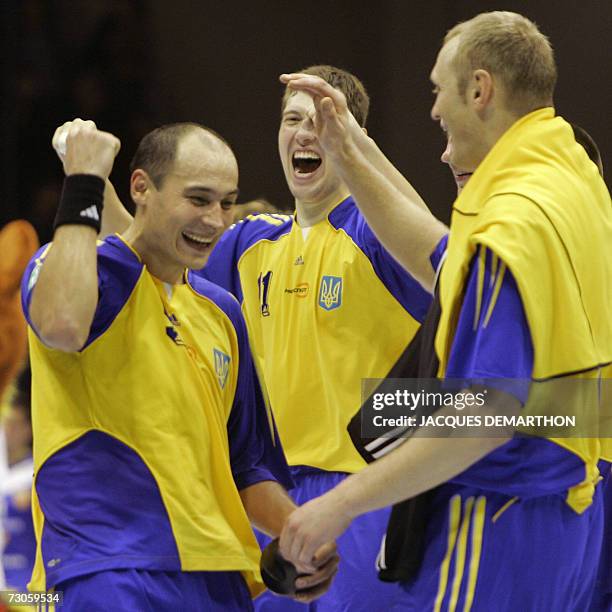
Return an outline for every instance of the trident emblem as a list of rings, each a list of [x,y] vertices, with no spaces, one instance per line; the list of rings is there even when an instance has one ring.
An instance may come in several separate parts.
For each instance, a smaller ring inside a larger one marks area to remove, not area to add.
[[[335,309],[341,306],[342,302],[342,278],[334,276],[325,276],[322,278],[319,295],[319,306],[328,311]]]
[[[230,357],[226,354],[219,350],[215,348],[213,349],[214,357],[214,365],[216,374],[220,385],[222,389],[224,389],[229,373],[229,369]]]

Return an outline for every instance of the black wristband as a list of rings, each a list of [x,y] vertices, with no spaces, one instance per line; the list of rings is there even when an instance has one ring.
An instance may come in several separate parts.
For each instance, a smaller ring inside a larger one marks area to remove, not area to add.
[[[61,196],[53,227],[54,231],[60,226],[69,224],[84,225],[92,227],[98,232],[100,231],[104,196],[105,181],[98,176],[86,174],[76,174],[65,177]]]

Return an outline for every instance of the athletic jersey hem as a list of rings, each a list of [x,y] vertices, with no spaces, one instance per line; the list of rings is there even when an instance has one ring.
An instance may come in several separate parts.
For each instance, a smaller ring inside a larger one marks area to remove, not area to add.
[[[176,557],[164,556],[139,556],[122,555],[117,557],[92,559],[62,567],[61,570],[46,569],[46,591],[64,581],[81,576],[103,571],[112,570],[134,569],[152,571],[179,572],[233,571],[237,572],[254,571],[254,567],[244,558],[232,556],[222,557],[203,557],[196,555],[184,557],[181,563],[177,563]],[[29,588],[33,589],[39,586],[30,584]]]

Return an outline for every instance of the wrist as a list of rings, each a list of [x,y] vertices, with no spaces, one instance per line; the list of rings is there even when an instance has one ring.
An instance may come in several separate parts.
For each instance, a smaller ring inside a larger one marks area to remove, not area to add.
[[[60,202],[54,223],[54,230],[61,226],[68,225],[83,225],[91,227],[99,233],[101,225],[101,218],[104,201],[105,182],[101,177],[90,174],[71,174],[65,177]]]
[[[357,146],[352,138],[348,138],[343,142],[341,146],[334,150],[327,153],[331,160],[337,166],[338,170],[342,172],[345,168],[350,167],[355,163],[359,161],[362,156]]]
[[[349,521],[351,521],[360,514],[352,494],[353,489],[352,484],[353,477],[349,476],[328,493],[330,497],[336,513]]]

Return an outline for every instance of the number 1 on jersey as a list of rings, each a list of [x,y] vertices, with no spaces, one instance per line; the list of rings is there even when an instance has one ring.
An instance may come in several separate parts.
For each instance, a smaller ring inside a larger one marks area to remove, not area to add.
[[[264,316],[269,316],[270,314],[268,302],[268,297],[269,287],[272,275],[272,271],[268,271],[266,274],[260,273],[258,280],[259,296],[261,315]]]

